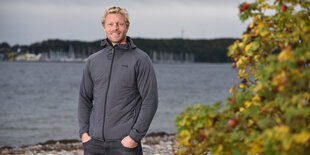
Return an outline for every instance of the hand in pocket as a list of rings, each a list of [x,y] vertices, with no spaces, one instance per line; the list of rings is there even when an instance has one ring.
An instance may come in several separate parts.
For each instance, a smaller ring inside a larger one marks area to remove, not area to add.
[[[89,133],[84,133],[82,136],[82,143],[85,143],[91,140],[92,138],[87,134]]]
[[[138,143],[136,143],[133,139],[128,136],[127,136],[124,138],[123,139],[121,142],[123,146],[129,148],[133,148],[137,147]]]

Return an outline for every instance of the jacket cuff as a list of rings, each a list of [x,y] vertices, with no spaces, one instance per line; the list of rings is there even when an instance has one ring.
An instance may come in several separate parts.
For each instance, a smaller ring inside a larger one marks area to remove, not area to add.
[[[80,131],[79,133],[79,137],[82,138],[82,136],[84,133],[88,133],[88,131],[86,130],[84,131]]]
[[[129,137],[137,143],[140,142],[134,138],[133,137],[129,135]]]
[[[144,136],[146,134],[141,134],[136,132],[135,129],[132,129],[129,134],[130,138],[131,138],[136,142],[142,141],[141,140]]]

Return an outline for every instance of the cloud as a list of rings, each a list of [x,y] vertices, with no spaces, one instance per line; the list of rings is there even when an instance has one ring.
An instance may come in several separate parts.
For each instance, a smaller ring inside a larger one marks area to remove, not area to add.
[[[245,26],[238,20],[238,10],[237,6],[243,1],[239,0],[231,0],[227,1],[221,0],[216,1],[212,0],[141,0],[121,0],[117,1],[109,0],[93,0],[89,1],[83,0],[26,0],[2,0],[0,3],[0,42],[6,41],[12,44],[27,44],[52,38],[83,40],[90,41],[104,38],[105,36],[103,29],[100,24],[101,17],[106,7],[116,4],[126,8],[129,11],[131,23],[130,29],[128,35],[135,37],[156,38],[170,38],[181,37],[181,31],[184,30],[184,37],[189,38],[208,38],[231,37],[239,37]]]

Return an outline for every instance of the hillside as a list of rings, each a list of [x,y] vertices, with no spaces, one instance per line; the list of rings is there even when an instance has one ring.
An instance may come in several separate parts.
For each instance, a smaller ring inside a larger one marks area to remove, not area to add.
[[[231,38],[219,39],[212,39],[208,40],[204,39],[197,40],[183,39],[175,38],[177,39],[153,39],[137,38],[133,38],[135,44],[141,49],[148,53],[152,60],[161,62],[161,61],[200,62],[228,62],[232,61],[227,57],[227,47],[233,43],[236,39]],[[80,59],[85,59],[89,55],[98,51],[101,49],[100,44],[100,39],[92,42],[78,41],[62,40],[54,39],[36,43],[29,45],[22,45],[24,46],[17,45],[11,46],[6,43],[0,44],[0,53],[5,55],[4,59],[12,58],[12,52],[14,56],[21,54],[28,53],[41,54],[47,59],[63,57],[69,58]]]

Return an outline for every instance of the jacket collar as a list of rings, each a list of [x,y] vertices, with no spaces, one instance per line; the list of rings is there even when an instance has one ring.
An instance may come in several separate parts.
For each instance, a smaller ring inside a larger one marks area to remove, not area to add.
[[[104,48],[114,48],[118,50],[126,51],[127,50],[136,48],[136,46],[133,42],[131,38],[127,36],[127,44],[118,44],[114,46],[112,44],[108,38],[105,39],[101,41],[101,46]]]

